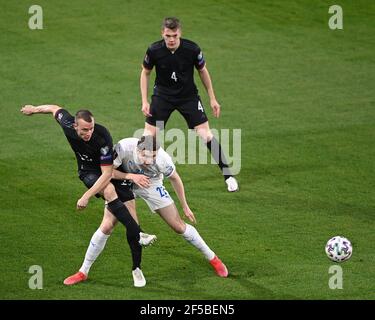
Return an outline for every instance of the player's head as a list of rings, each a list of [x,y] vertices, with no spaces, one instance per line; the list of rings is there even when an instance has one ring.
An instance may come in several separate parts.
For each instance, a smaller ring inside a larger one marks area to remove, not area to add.
[[[88,110],[80,110],[76,113],[75,118],[75,120],[74,127],[76,131],[78,136],[85,141],[89,141],[91,138],[94,131],[94,119],[92,113]]]
[[[148,136],[142,136],[137,145],[137,150],[138,158],[140,162],[140,164],[146,165],[150,165],[154,163],[156,158],[157,152],[158,151],[160,147],[160,143],[157,141],[156,137],[151,135],[146,135]]]
[[[175,50],[179,47],[180,43],[181,31],[181,24],[178,18],[174,17],[168,17],[163,20],[161,34],[166,44],[167,48],[171,50]]]

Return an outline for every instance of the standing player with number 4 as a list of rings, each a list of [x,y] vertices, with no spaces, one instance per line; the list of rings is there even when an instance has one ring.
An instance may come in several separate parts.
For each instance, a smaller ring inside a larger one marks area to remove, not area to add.
[[[213,135],[210,129],[207,117],[194,82],[194,66],[198,71],[200,78],[207,91],[214,116],[220,117],[220,106],[216,99],[211,80],[202,52],[197,44],[189,40],[181,38],[181,26],[178,18],[164,18],[161,34],[163,39],[152,44],[148,49],[144,58],[140,81],[140,85],[142,100],[142,111],[146,117],[145,128],[145,135],[156,135],[158,125],[165,126],[172,112],[177,109],[185,119],[190,129],[194,129],[206,144],[221,170],[227,185],[227,190],[231,192],[238,191],[239,189],[237,180],[233,177],[228,167],[227,161],[220,144]],[[151,105],[148,101],[148,89],[151,71],[155,65],[156,76]]]

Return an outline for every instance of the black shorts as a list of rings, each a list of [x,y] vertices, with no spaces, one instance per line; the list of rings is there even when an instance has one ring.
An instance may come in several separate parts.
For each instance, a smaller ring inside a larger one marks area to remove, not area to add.
[[[119,199],[123,202],[129,201],[135,199],[134,195],[131,188],[131,183],[130,183],[125,180],[118,180],[112,179],[111,182],[114,186]],[[84,183],[87,188],[91,188],[99,178],[101,174],[95,172],[81,171],[80,170],[79,175],[80,180]],[[96,194],[96,198],[103,197],[99,194]]]
[[[179,112],[185,119],[190,130],[197,126],[208,121],[208,119],[199,96],[194,97],[186,99],[174,99],[153,95],[152,98],[150,108],[150,112],[152,116],[146,118],[146,122],[154,126],[160,127],[160,124],[156,122],[162,122],[161,124],[164,128],[172,112],[177,109]]]

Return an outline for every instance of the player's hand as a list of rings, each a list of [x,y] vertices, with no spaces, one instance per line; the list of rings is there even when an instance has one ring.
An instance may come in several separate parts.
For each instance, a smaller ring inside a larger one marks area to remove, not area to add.
[[[196,224],[196,219],[193,213],[188,206],[187,206],[183,208],[184,213],[187,218],[193,223]]]
[[[143,103],[142,104],[142,111],[145,116],[148,117],[152,116],[152,114],[150,112],[150,104],[147,102]]]
[[[89,200],[90,199],[88,199],[84,196],[82,196],[77,202],[77,208],[78,210],[82,210],[86,208],[88,204]]]
[[[134,174],[131,179],[135,184],[141,188],[148,188],[150,185],[150,181],[149,177],[146,176],[142,174]]]
[[[218,103],[216,99],[212,99],[210,102],[211,107],[213,112],[214,117],[219,118],[220,114],[221,107],[219,103]]]
[[[25,115],[32,115],[34,112],[34,106],[32,105],[26,105],[22,107],[20,111]]]

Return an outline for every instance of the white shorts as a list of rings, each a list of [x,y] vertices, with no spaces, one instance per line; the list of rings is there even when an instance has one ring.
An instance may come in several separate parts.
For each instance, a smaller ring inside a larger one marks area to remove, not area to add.
[[[142,188],[136,187],[132,190],[136,196],[142,198],[147,204],[153,213],[157,210],[168,206],[175,202],[173,200],[170,196],[168,192],[163,185],[161,181],[154,182],[147,188]]]

